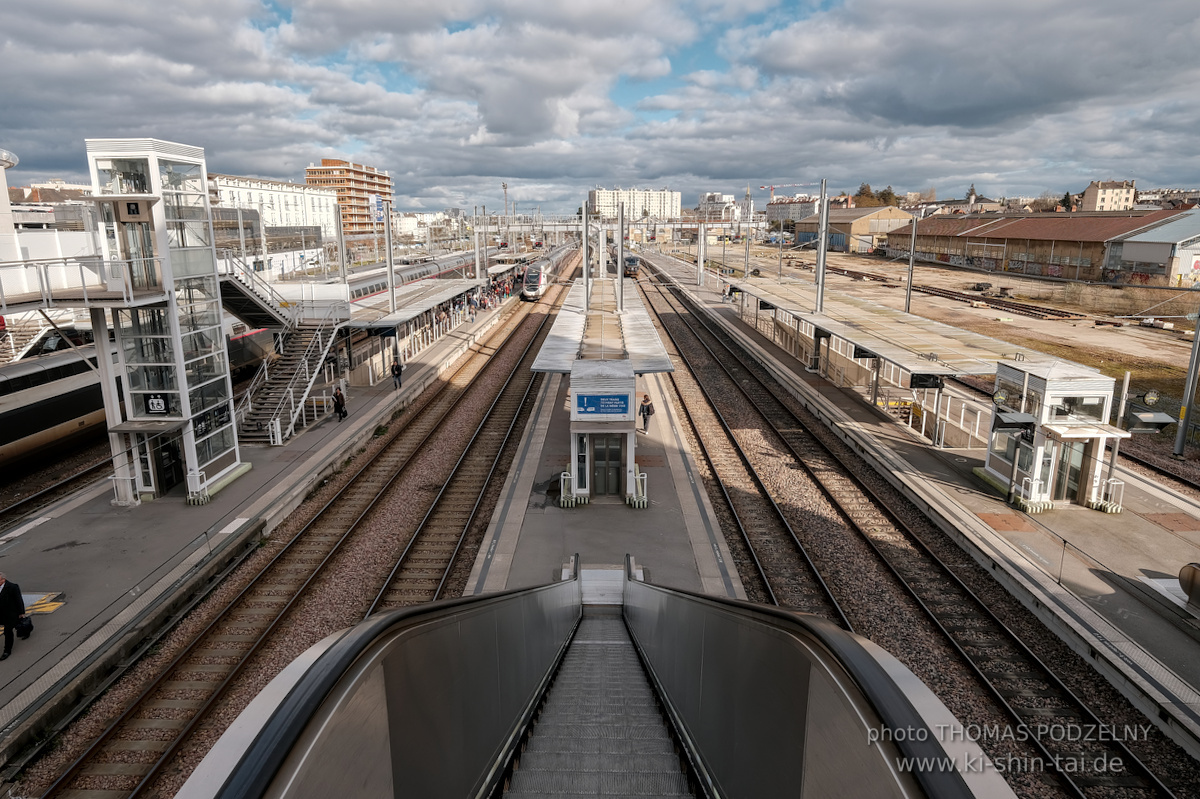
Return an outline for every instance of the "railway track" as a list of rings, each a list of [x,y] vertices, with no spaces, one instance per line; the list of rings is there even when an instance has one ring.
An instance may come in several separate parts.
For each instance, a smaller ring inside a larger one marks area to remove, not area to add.
[[[791,466],[805,471],[837,506],[847,525],[872,551],[876,564],[863,572],[886,571],[919,609],[924,621],[902,617],[896,622],[909,628],[931,623],[973,678],[977,700],[1008,721],[1004,726],[1018,741],[979,741],[992,758],[1010,758],[1007,763],[1039,764],[1057,784],[1031,787],[1036,794],[1051,786],[1070,796],[1173,796],[1172,792],[1121,740],[1056,740],[1056,731],[1071,729],[1108,729],[1082,699],[1069,689],[934,551],[889,505],[893,504],[858,476],[863,464],[848,462],[812,432],[781,398],[783,390],[748,365],[753,361],[724,333],[700,316],[692,316],[676,295],[674,316],[685,323],[697,340],[689,352],[706,351],[710,365],[701,368],[706,383],[718,366],[743,393],[743,399],[724,398],[725,405],[753,407],[761,419],[754,426],[770,431],[786,445],[782,454],[767,454],[760,445],[746,455],[752,458],[789,457]],[[922,652],[896,653],[910,662],[920,661]],[[1121,768],[1093,768],[1094,764],[1121,762]],[[742,427],[750,426],[748,411],[740,416]],[[890,613],[892,609],[876,608],[871,613]],[[859,623],[851,606],[851,620]],[[1022,744],[1015,752],[1010,745]]]
[[[531,372],[532,363],[549,330],[547,314],[523,354],[517,367],[509,377],[473,434],[468,445],[404,549],[365,616],[441,598],[463,544],[479,517],[479,511],[492,478],[502,463],[502,457],[515,432],[519,431],[532,406],[528,400],[534,396],[545,376]],[[565,289],[557,287],[551,290],[565,296]]]
[[[346,487],[330,500],[180,654],[161,672],[119,718],[113,721],[95,742],[65,770],[42,796],[76,798],[145,796],[166,768],[188,745],[191,736],[220,705],[223,698],[239,680],[253,681],[257,676],[246,669],[322,572],[355,537],[356,530],[433,440],[442,447],[441,429],[462,425],[462,414],[455,410],[471,404],[472,390],[487,391],[483,375],[513,347],[526,347],[530,339],[525,306],[510,314],[480,350],[491,356],[471,358],[413,413],[409,425],[395,426],[390,443],[357,470]]]
[[[754,446],[751,442],[738,441],[741,430],[735,430],[723,416],[703,383],[694,377],[697,372],[674,338],[679,322],[671,317],[674,312],[658,284],[654,284],[657,291],[652,292],[643,286],[643,297],[656,314],[659,328],[669,336],[672,357],[680,360],[685,368],[668,375],[720,491],[720,495],[746,548],[765,602],[829,618],[850,631],[852,626],[759,473],[744,453],[743,446]]]
[[[969,294],[962,292],[932,286],[913,284],[912,289],[925,294],[947,298],[969,303],[982,302],[991,307],[1034,318],[1049,320],[1072,320],[1090,318],[1085,315],[1008,299]],[[827,267],[829,272],[859,279],[888,283],[895,282],[894,278],[838,267]]]
[[[25,519],[95,480],[112,473],[111,459],[106,459],[87,465],[69,475],[34,493],[0,507],[0,534],[16,526]]]

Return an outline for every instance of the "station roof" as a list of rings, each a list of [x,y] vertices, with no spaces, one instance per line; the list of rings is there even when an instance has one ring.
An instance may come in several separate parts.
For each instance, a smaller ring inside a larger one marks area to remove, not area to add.
[[[368,301],[351,303],[351,319],[346,324],[350,327],[364,329],[382,329],[393,328],[410,321],[423,313],[472,289],[484,285],[484,281],[473,279],[428,279],[396,287],[396,313],[391,313],[386,295],[374,295]]]
[[[911,373],[951,375],[995,374],[997,361],[1016,360],[1026,369],[1042,364],[1058,363],[1061,370],[1067,363],[1044,353],[934,321],[826,288],[822,314],[814,313],[816,286],[812,283],[785,280],[782,285],[773,280],[751,278],[747,280],[724,278],[733,286],[836,336],[859,346]],[[1071,365],[1095,373],[1083,365]]]
[[[594,289],[591,308],[584,308],[585,290],[582,280],[576,280],[572,285],[551,329],[531,367],[534,372],[571,374],[573,363],[581,358],[604,360],[628,359],[635,374],[671,372],[674,368],[632,280],[622,280],[624,313],[616,313],[614,280],[593,280]]]

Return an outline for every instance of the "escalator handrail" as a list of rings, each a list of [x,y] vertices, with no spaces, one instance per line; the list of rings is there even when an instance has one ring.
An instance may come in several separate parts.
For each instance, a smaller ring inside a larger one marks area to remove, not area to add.
[[[575,555],[572,576],[564,581],[536,587],[438,601],[379,614],[349,629],[316,659],[279,704],[243,753],[222,786],[214,795],[215,799],[241,799],[264,796],[277,773],[304,732],[307,724],[349,670],[381,638],[395,635],[403,630],[453,617],[467,608],[474,609],[504,602],[518,596],[553,590],[568,582],[579,583],[579,557]]]
[[[625,577],[627,586],[635,584],[642,588],[717,606],[735,616],[759,622],[816,644],[844,669],[847,675],[878,715],[882,725],[891,730],[914,730],[928,727],[926,720],[876,657],[865,648],[858,636],[821,617],[735,599],[645,583],[636,579],[631,555],[625,555]],[[945,771],[915,771],[911,773],[927,796],[939,799],[969,799],[975,795],[958,770]],[[948,756],[935,735],[931,735],[922,741],[905,738],[889,742],[899,750],[899,756],[917,762],[922,758],[942,759]],[[696,750],[690,741],[685,740],[688,757],[702,773],[711,774],[702,752]],[[658,689],[662,692],[663,686],[642,649],[635,630],[631,626],[630,633]],[[661,696],[677,726],[683,722],[668,695]],[[626,615],[631,604],[626,601],[623,606]]]

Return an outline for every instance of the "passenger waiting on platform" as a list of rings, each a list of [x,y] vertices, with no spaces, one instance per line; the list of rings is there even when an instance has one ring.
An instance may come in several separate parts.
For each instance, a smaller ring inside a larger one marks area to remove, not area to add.
[[[649,419],[655,412],[653,405],[648,394],[645,394],[642,402],[639,407],[638,413],[642,416],[643,422],[643,432],[648,432],[648,427]]]
[[[25,618],[26,611],[19,586],[15,583],[7,581],[4,574],[0,572],[0,623],[4,628],[4,646],[0,661],[10,656],[14,642],[14,636],[21,620]],[[22,633],[22,637],[27,637],[27,633]]]
[[[339,422],[344,420],[348,415],[345,398],[340,387],[336,387],[334,392],[333,399],[335,412],[338,416]]]
[[[399,390],[402,386],[402,372],[403,368],[397,358],[391,366],[391,372],[393,379],[395,389]]]

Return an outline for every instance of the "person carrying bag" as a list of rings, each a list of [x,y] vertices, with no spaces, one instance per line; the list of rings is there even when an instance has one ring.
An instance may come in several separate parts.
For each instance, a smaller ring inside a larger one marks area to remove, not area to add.
[[[642,402],[639,407],[638,412],[642,417],[643,421],[643,432],[648,432],[648,428],[649,418],[656,412],[648,394],[645,394]]]

